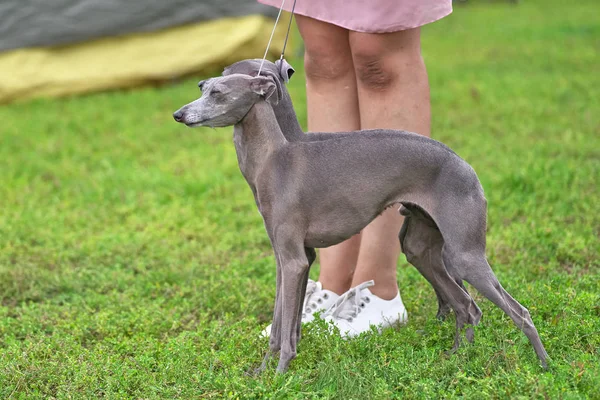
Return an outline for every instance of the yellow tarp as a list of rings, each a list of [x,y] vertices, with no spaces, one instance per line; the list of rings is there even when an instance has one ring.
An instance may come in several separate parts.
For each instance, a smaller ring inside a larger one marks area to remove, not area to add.
[[[107,38],[66,46],[21,49],[0,53],[0,104],[37,97],[60,96],[108,89],[125,88],[165,80],[226,65],[242,59],[262,57],[273,25],[273,20],[258,14],[244,17],[226,18],[202,23],[171,28],[156,32]],[[283,44],[284,28],[282,23],[276,33],[270,50],[272,54],[279,55]]]

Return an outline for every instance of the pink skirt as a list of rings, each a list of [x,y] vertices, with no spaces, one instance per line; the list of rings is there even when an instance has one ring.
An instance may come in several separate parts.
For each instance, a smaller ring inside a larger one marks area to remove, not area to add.
[[[294,13],[336,25],[353,31],[373,33],[379,33],[392,32],[414,28],[439,20],[452,12],[452,0],[315,0],[297,0]],[[283,0],[257,0],[261,3],[279,8]],[[284,10],[291,11],[294,0],[285,0]]]

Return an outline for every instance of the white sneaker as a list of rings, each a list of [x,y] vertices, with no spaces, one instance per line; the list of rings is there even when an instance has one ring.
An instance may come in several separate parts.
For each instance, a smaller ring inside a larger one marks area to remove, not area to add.
[[[408,320],[408,315],[399,293],[393,300],[384,300],[372,294],[368,287],[373,286],[375,282],[371,280],[363,283],[353,288],[338,298],[335,304],[324,316],[326,322],[332,321],[338,328],[343,337],[353,337],[369,330],[372,325],[377,326],[379,330],[397,323],[404,323]]]
[[[301,321],[303,324],[311,321],[315,318],[314,313],[321,311],[327,311],[330,307],[334,305],[340,296],[333,292],[322,288],[322,284],[309,279],[307,284],[304,305],[302,317]],[[270,337],[271,325],[268,325],[262,332],[262,337]]]

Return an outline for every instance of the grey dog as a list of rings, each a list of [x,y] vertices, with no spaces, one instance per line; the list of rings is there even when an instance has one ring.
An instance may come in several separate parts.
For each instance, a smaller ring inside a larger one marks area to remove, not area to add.
[[[456,313],[457,333],[467,324],[477,325],[481,313],[469,295],[449,274],[444,265],[452,265],[455,273],[472,285],[506,312],[531,341],[538,356],[545,366],[547,355],[527,310],[504,290],[491,270],[485,255],[486,202],[481,185],[473,169],[450,149],[441,143],[410,132],[387,130],[374,130],[313,141],[288,141],[284,135],[271,105],[278,105],[280,92],[272,77],[233,74],[201,82],[202,96],[174,113],[174,119],[191,127],[200,126],[222,127],[234,125],[234,142],[240,168],[253,193],[273,247],[277,264],[276,301],[270,340],[270,349],[263,361],[262,369],[271,355],[281,351],[277,371],[284,372],[296,354],[296,348],[300,335],[300,315],[310,266],[315,258],[315,249],[339,243],[357,233],[389,206],[400,203],[404,206],[411,222],[403,230],[403,241],[406,248],[413,248],[415,252],[409,259],[417,264],[422,263],[424,255],[439,251],[439,257],[430,265],[431,279],[436,282],[441,294]]]
[[[443,241],[435,225],[425,221],[423,212],[413,205],[411,211],[402,205],[399,212],[406,217],[400,233],[401,248],[411,262],[430,283],[434,289],[438,300],[438,319],[444,320],[451,308],[449,302],[446,298],[443,282],[446,276],[436,278],[434,264],[444,276],[443,264],[440,260]],[[225,68],[223,72],[223,76],[239,73],[251,76],[257,76],[260,70],[262,75],[272,77],[277,86],[279,102],[272,105],[276,118],[284,136],[289,142],[300,141],[320,141],[350,135],[354,135],[359,132],[303,132],[295,113],[291,98],[285,86],[295,72],[292,66],[284,59],[278,60],[274,63],[257,59],[249,59],[237,62]],[[458,273],[451,265],[447,265],[447,271],[460,287],[465,290],[462,279]],[[460,329],[458,324],[453,350],[457,349],[460,343]],[[473,319],[478,320],[480,312],[473,300],[472,305]],[[467,329],[467,339],[473,335],[472,328]],[[431,243],[425,247],[421,244],[425,242]],[[409,234],[408,226],[412,227]],[[420,240],[414,240],[418,235]]]

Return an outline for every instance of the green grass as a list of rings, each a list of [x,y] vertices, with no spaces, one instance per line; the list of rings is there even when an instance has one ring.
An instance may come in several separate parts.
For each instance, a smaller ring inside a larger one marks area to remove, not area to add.
[[[498,308],[476,295],[484,315],[474,342],[450,357],[443,352],[452,345],[453,317],[443,323],[435,321],[436,304],[433,290],[402,257],[398,270],[400,287],[411,317],[408,326],[346,342],[326,334],[323,325],[308,327],[288,375],[277,376],[273,366],[259,378],[244,374],[259,363],[268,343],[258,335],[269,320],[273,305],[275,268],[269,243],[249,189],[238,171],[230,130],[186,129],[174,123],[170,113],[199,94],[193,79],[170,86],[55,100],[42,100],[0,107],[0,398],[263,398],[503,398],[600,398],[600,188],[600,5],[595,1],[549,3],[540,1],[512,5],[495,1],[457,7],[452,16],[424,29],[423,48],[431,80],[434,136],[451,146],[477,170],[489,200],[488,257],[501,282],[530,311],[552,360],[548,372],[542,371],[527,340]],[[305,122],[304,83],[300,59],[292,60],[298,71],[290,85],[300,119]]]

